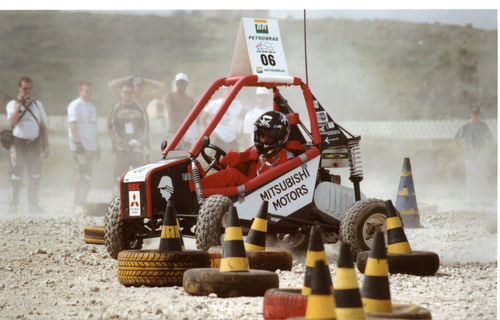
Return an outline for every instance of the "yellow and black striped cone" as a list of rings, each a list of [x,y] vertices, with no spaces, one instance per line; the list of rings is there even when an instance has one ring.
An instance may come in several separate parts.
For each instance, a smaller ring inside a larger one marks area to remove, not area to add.
[[[411,248],[406,236],[400,220],[396,213],[396,212],[391,200],[386,200],[386,227],[388,242],[387,253],[408,253],[412,252]]]
[[[392,313],[392,306],[390,292],[388,273],[388,265],[384,239],[384,235],[381,231],[377,231],[374,238],[373,246],[370,250],[364,274],[365,276],[361,293],[365,314],[370,312],[375,313]]]
[[[358,319],[361,320],[365,319],[365,314],[363,309],[363,305],[357,281],[356,273],[353,266],[351,251],[348,244],[342,242],[341,244],[339,257],[338,259],[334,285],[334,293],[336,308],[336,315],[338,320]]]
[[[412,171],[410,162],[410,158],[404,158],[403,166],[395,204],[395,208],[398,210],[402,217],[405,227],[412,228],[419,228],[420,226],[419,212],[418,210],[414,186],[412,176]]]
[[[179,232],[181,244],[182,251],[186,250],[185,249],[185,247],[181,231],[180,230],[180,222],[178,218],[176,220],[177,227],[179,228]]]
[[[246,238],[245,245],[246,250],[260,251],[264,251],[266,248],[266,239],[267,225],[268,205],[268,201],[264,200],[255,219],[254,220],[248,233]]]
[[[161,231],[161,235],[159,248],[159,252],[176,251],[182,251],[182,247],[179,226],[177,221],[176,210],[173,202],[174,201],[170,200],[167,202],[167,206],[165,214]]]
[[[324,264],[324,262],[320,260],[316,260],[311,277],[312,286],[310,295],[308,296],[306,310],[305,318],[309,320],[312,319],[336,319],[336,312],[335,301],[327,278],[331,279],[328,266]]]
[[[316,225],[311,228],[308,246],[308,250],[306,255],[306,259],[305,263],[306,267],[304,280],[304,284],[302,290],[302,295],[309,295],[311,292],[311,285],[312,283],[311,278],[313,269],[315,265],[316,260],[321,260],[328,267],[328,262],[324,248],[321,229]],[[332,276],[328,275],[329,286],[332,287],[332,282],[331,277]]]
[[[222,256],[219,269],[220,272],[240,271],[249,272],[249,263],[247,258],[243,240],[242,232],[236,208],[231,205],[228,211],[228,216],[225,230]]]

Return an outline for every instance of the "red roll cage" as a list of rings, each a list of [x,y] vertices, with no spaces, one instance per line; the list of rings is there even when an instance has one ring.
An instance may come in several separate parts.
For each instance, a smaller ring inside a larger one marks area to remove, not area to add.
[[[265,87],[272,90],[275,97],[279,94],[279,90],[275,87],[284,86],[300,86],[304,97],[309,118],[312,137],[312,144],[318,146],[322,142],[311,92],[307,84],[303,83],[301,79],[296,77],[289,77],[290,81],[280,82],[281,78],[276,78],[277,82],[269,81],[274,79],[269,77],[265,78],[254,75],[245,75],[247,76],[226,77],[215,80],[206,90],[189,114],[168,145],[163,151],[164,156],[174,149],[211,98],[214,93],[222,86],[232,87],[228,94],[223,100],[221,105],[210,121],[191,148],[189,152],[192,156],[197,156],[201,149],[201,141],[204,136],[210,136],[238,93],[243,87],[256,86]],[[274,110],[278,111],[278,106],[274,102]]]

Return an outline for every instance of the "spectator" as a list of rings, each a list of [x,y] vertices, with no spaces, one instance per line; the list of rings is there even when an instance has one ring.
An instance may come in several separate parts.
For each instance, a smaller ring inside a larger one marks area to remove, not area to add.
[[[121,89],[124,83],[128,83],[132,85],[133,89],[133,101],[144,108],[146,108],[151,100],[160,97],[165,86],[162,82],[155,80],[144,78],[140,76],[135,75],[131,75],[126,77],[113,80],[109,82],[108,86],[113,93],[115,97],[119,100],[121,99]],[[145,93],[144,91],[145,85],[150,85],[154,90]]]
[[[196,103],[193,98],[186,94],[186,90],[188,86],[189,80],[187,75],[183,73],[178,73],[175,77],[173,88],[173,91],[167,95],[165,103],[168,117],[167,138],[168,140],[172,138],[188,115]],[[180,144],[181,147],[188,147],[198,138],[198,126],[196,120],[188,130]]]
[[[470,120],[462,125],[455,134],[454,138],[459,149],[464,156],[464,160],[466,173],[467,210],[471,210],[472,201],[483,198],[483,193],[485,190],[484,185],[487,181],[489,172],[488,168],[489,152],[492,145],[493,139],[492,133],[484,121],[479,120],[480,108],[476,106],[471,109]]]
[[[258,87],[256,90],[256,106],[247,112],[244,118],[243,125],[243,130],[245,145],[248,140],[248,145],[252,145],[254,142],[253,132],[254,130],[254,122],[264,113],[273,109],[272,102],[272,91],[266,88],[262,87]]]
[[[25,166],[29,175],[28,198],[29,208],[30,212],[43,212],[38,203],[38,197],[42,165],[41,156],[48,157],[49,153],[48,132],[46,123],[48,119],[42,103],[31,96],[33,87],[33,82],[28,76],[22,76],[18,82],[18,94],[16,100],[11,100],[6,106],[8,122],[13,129],[13,143],[10,149],[11,154],[10,161],[10,210],[16,213],[18,209],[19,195]]]
[[[96,109],[91,102],[93,91],[92,85],[89,81],[84,81],[79,84],[78,89],[79,97],[74,100],[68,105],[67,109],[69,128],[68,130],[70,150],[74,153],[74,158],[76,162],[76,181],[74,201],[74,208],[83,207],[86,203],[88,193],[92,178],[93,162],[100,157],[100,151],[97,133],[97,118]]]
[[[108,132],[111,138],[113,152],[114,154],[114,181],[115,179],[114,192],[115,196],[119,194],[119,184],[122,173],[132,168],[143,165],[147,161],[150,148],[149,141],[149,123],[148,116],[144,108],[134,101],[133,97],[134,89],[131,84],[126,83],[122,85],[120,102],[111,109],[108,114]]]
[[[236,149],[238,148],[237,139],[239,130],[238,129],[238,124],[240,120],[241,114],[244,107],[239,101],[233,100],[231,104],[214,130],[211,138],[212,144],[216,145],[224,150]],[[228,87],[222,87],[223,97],[212,101],[205,107],[202,117],[202,124],[206,125],[210,119],[217,111],[226,97],[230,92]]]

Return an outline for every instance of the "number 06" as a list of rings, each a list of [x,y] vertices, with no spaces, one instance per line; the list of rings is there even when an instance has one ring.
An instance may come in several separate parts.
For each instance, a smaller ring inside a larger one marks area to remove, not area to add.
[[[275,66],[276,64],[275,59],[274,61],[274,56],[270,54],[266,56],[265,54],[261,54],[261,56],[260,56],[262,64],[267,66],[269,63],[271,66]]]

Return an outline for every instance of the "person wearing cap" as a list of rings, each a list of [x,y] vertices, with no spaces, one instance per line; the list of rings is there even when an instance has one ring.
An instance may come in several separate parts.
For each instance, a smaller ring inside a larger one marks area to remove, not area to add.
[[[250,110],[246,113],[243,122],[243,132],[244,136],[243,140],[245,144],[252,145],[254,142],[254,138],[253,134],[254,128],[254,123],[263,113],[273,110],[272,103],[272,91],[266,88],[262,87],[256,87],[256,105]]]
[[[488,179],[488,169],[489,153],[493,143],[493,136],[487,124],[483,121],[479,120],[480,108],[476,106],[471,109],[470,120],[466,122],[459,128],[454,136],[455,141],[459,150],[463,154],[466,174],[466,182],[467,204],[469,210],[473,201],[483,197],[484,186]]]
[[[138,104],[144,108],[146,108],[151,101],[156,98],[160,97],[165,87],[165,86],[162,82],[155,80],[144,78],[140,76],[134,74],[126,77],[116,79],[109,82],[108,86],[117,100],[121,100],[121,89],[124,84],[128,83],[132,86],[134,90],[133,97],[134,102]],[[147,92],[143,92],[146,85],[150,85],[153,89]]]
[[[167,112],[168,121],[167,132],[167,140],[172,138],[188,115],[196,103],[193,98],[186,93],[189,82],[188,76],[184,73],[178,73],[175,77],[172,90],[167,96],[165,100],[165,104]],[[180,147],[187,147],[195,141],[198,135],[198,126],[196,120],[188,130],[183,139],[180,143]]]

